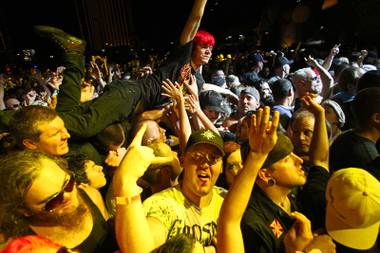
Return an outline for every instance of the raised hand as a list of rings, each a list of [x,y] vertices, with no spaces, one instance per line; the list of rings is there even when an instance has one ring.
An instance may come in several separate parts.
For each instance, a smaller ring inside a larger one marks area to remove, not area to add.
[[[339,48],[341,45],[342,44],[335,44],[333,48],[331,49],[330,54],[334,56],[337,56],[335,55],[339,54],[340,51]]]
[[[312,93],[307,92],[301,99],[301,100],[303,103],[303,107],[311,112],[315,115],[317,115],[320,113],[324,113],[325,111],[324,109],[319,103],[315,102],[314,98],[318,96],[317,95]]]
[[[97,61],[91,61],[90,63],[93,70],[92,73],[95,77],[97,79],[101,79],[103,76],[103,74],[101,70],[96,62]]]
[[[183,94],[179,84],[177,83],[179,82],[175,82],[175,86],[169,79],[167,79],[162,82],[163,83],[162,87],[164,91],[162,94],[162,95],[173,99],[178,103],[183,100]]]
[[[192,114],[196,113],[199,110],[201,110],[198,99],[192,95],[186,97],[185,107],[188,112]]]
[[[118,148],[116,151],[110,150],[105,160],[105,162],[108,166],[113,167],[117,167],[119,166],[127,151],[127,149],[123,147],[122,148]]]
[[[23,104],[24,106],[28,106],[33,104],[33,103],[36,99],[37,98],[37,94],[34,90],[30,90],[30,91],[23,95],[23,100],[24,98]]]
[[[190,79],[185,81],[184,80],[184,84],[186,88],[188,93],[191,95],[198,97],[198,88],[195,76],[191,74],[190,75]]]
[[[48,78],[47,83],[50,86],[54,89],[57,90],[59,90],[59,88],[62,83],[63,79],[63,75],[59,73],[58,74],[58,70],[57,72],[52,72],[52,74],[50,78]]]
[[[363,59],[366,57],[367,57],[368,53],[368,51],[364,49],[362,50],[361,50],[360,54]]]
[[[137,71],[137,74],[138,78],[143,78],[148,76],[152,74],[153,72],[152,68],[149,66],[145,66],[141,68]]]
[[[270,109],[267,105],[264,109],[260,108],[256,114],[252,115],[251,120],[251,126],[249,130],[249,141],[251,152],[262,153],[266,154],[270,152],[273,148],[277,141],[278,136],[277,135],[277,129],[279,122],[279,112],[275,111],[272,118],[272,121],[269,120],[270,116]]]
[[[313,67],[317,67],[318,64],[319,66],[319,64],[316,59],[315,59],[311,56],[310,55],[306,58],[304,58],[305,62],[310,66]]]
[[[115,173],[115,175],[118,173],[124,179],[131,182],[136,182],[138,178],[142,177],[150,164],[163,163],[171,161],[172,157],[155,157],[154,153],[152,149],[141,144],[147,125],[144,123],[135,136],[133,140],[127,150],[127,152],[119,167]]]

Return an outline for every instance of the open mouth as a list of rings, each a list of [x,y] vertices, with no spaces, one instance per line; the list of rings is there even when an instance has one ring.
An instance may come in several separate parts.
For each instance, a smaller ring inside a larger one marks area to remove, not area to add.
[[[201,182],[205,182],[209,181],[211,177],[207,172],[201,171],[197,173],[198,178]]]

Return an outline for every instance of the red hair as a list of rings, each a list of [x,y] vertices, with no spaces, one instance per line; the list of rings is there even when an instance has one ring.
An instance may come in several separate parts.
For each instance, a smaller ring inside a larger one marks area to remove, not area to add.
[[[196,34],[193,41],[194,44],[203,44],[211,46],[214,46],[215,44],[215,40],[214,36],[210,33],[206,31],[202,30],[198,30]]]

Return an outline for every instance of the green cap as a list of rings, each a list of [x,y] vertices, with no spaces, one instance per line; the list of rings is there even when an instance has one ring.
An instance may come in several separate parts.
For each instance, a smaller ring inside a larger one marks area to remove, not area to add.
[[[223,156],[225,155],[224,151],[223,140],[220,135],[208,129],[206,130],[202,129],[204,130],[199,130],[192,133],[188,141],[186,146],[186,150],[187,150],[193,146],[199,144],[210,144],[214,146],[220,151]]]
[[[262,167],[264,168],[268,168],[270,166],[274,163],[286,157],[287,156],[292,152],[294,148],[292,143],[290,139],[286,136],[282,134],[278,134],[278,139],[275,145],[268,155],[267,158]]]

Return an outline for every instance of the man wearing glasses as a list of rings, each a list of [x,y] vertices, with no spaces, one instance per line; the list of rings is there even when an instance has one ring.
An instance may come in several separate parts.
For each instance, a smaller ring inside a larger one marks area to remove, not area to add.
[[[295,71],[291,76],[291,80],[295,88],[296,99],[294,112],[295,111],[300,108],[300,98],[304,96],[307,92],[317,94],[317,97],[313,99],[318,103],[325,99],[329,97],[329,92],[334,83],[334,80],[330,73],[315,59],[310,56],[307,58],[305,58],[306,63],[311,67],[307,68],[302,68]]]
[[[145,200],[142,207],[140,199],[140,188],[136,185],[137,180],[146,169],[145,165],[149,163],[152,155],[147,147],[141,146],[142,137],[147,125],[143,125],[132,142],[129,150],[115,174],[113,179],[114,193],[116,197],[116,214],[115,219],[116,233],[120,248],[124,252],[150,252],[163,244],[168,240],[184,234],[195,240],[198,252],[216,252],[214,246],[216,234],[217,221],[225,193],[224,189],[213,186],[222,170],[222,158],[224,154],[223,141],[219,135],[209,130],[200,130],[192,133],[188,141],[182,161],[183,168],[183,174],[179,184],[155,194]],[[146,235],[143,245],[134,242],[140,240],[139,231],[146,229],[142,234]],[[133,248],[132,244],[137,245],[142,248]],[[133,221],[128,220],[133,216]],[[136,241],[131,242],[131,238]]]
[[[216,232],[216,226],[220,208],[223,201],[224,192],[220,188],[214,187],[216,181],[222,170],[222,159],[224,154],[223,147],[223,141],[219,135],[209,130],[202,130],[192,134],[188,142],[185,154],[183,160],[184,171],[182,180],[178,186],[167,189],[147,199],[144,203],[144,207],[146,211],[148,222],[155,223],[161,233],[156,233],[163,242],[168,238],[174,237],[178,234],[186,234],[196,239],[204,245],[208,246],[212,245]]]
[[[84,252],[112,252],[117,249],[116,242],[109,241],[109,231],[105,216],[101,213],[102,205],[97,202],[93,202],[84,191],[76,187],[73,175],[67,168],[67,164],[59,158],[49,156],[40,152],[26,150],[12,153],[0,159],[1,166],[0,175],[0,204],[1,208],[0,223],[0,228],[6,239],[29,234],[36,234],[68,248],[74,248]]]

